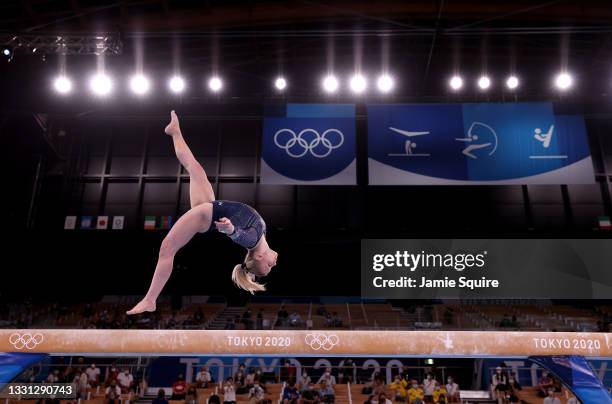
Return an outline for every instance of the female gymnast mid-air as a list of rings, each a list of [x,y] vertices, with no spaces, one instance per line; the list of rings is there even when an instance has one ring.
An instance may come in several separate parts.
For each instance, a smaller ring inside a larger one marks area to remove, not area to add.
[[[164,132],[172,137],[177,158],[190,175],[190,199],[191,209],[178,219],[162,242],[156,267],[150,287],[145,297],[133,308],[126,313],[129,315],[156,310],[156,301],[172,272],[174,256],[195,234],[216,230],[225,234],[248,251],[244,262],[235,266],[232,273],[232,279],[237,286],[252,293],[265,290],[264,286],[256,281],[255,277],[266,276],[276,264],[278,254],[269,247],[266,238],[266,224],[256,210],[246,204],[232,201],[216,200],[213,189],[202,166],[197,161],[183,138],[176,113],[171,110],[171,120]]]

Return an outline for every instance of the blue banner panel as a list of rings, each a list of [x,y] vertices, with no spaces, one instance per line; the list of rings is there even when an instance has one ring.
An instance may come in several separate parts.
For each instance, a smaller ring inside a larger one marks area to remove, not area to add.
[[[47,356],[46,354],[30,353],[0,353],[0,384],[8,383],[24,371],[33,365],[44,360]]]
[[[264,107],[265,115],[263,133],[261,171],[261,182],[267,184],[356,185],[356,147],[355,124],[355,106],[351,104],[287,104],[284,108],[276,106]]]
[[[367,106],[368,124],[369,183],[373,185],[463,185],[486,184],[593,184],[595,180],[583,117],[578,115],[554,115],[552,103],[471,103],[467,104],[371,104]]]

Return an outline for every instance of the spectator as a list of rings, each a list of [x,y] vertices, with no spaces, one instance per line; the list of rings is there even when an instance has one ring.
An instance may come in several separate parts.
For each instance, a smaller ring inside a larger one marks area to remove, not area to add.
[[[317,383],[317,384],[321,384],[324,380],[329,385],[334,385],[336,384],[336,380],[335,376],[331,374],[331,368],[326,368],[326,370],[323,374],[319,379]]]
[[[450,403],[459,403],[460,401],[460,389],[457,383],[455,383],[453,377],[448,375],[447,380],[446,388],[447,394],[447,401]]]
[[[81,400],[87,399],[89,383],[88,382],[88,377],[87,373],[81,370],[80,369],[80,373],[78,377],[78,387],[79,393],[78,395]]]
[[[299,393],[297,387],[296,387],[294,382],[293,381],[289,383],[289,385],[285,387],[283,391],[282,398],[283,404],[297,404],[299,399]]]
[[[198,307],[198,308],[194,314],[193,317],[195,323],[200,324],[204,324],[206,320],[203,312],[201,307]]]
[[[161,388],[158,391],[157,397],[153,400],[152,399],[152,404],[168,404],[168,400],[165,397],[165,390]]]
[[[249,404],[263,404],[265,401],[265,391],[260,384],[258,380],[256,380],[254,385],[249,391]]]
[[[196,378],[196,387],[199,388],[207,388],[212,381],[211,373],[208,371],[207,367],[201,367],[199,372],[197,373]]]
[[[263,329],[263,324],[264,320],[263,315],[263,308],[260,308],[259,312],[258,312],[256,320],[256,325],[257,323],[256,329],[261,330]]]
[[[320,401],[320,397],[319,393],[315,390],[314,385],[311,381],[310,381],[307,388],[306,389],[302,394],[302,398],[303,404],[318,404]]]
[[[100,369],[96,367],[95,363],[93,363],[87,368],[86,373],[88,377],[88,383],[89,383],[91,387],[97,387],[99,383],[100,377]]]
[[[335,392],[331,384],[330,384],[325,380],[324,380],[320,382],[321,386],[319,393],[323,402],[326,403],[334,403],[335,399]]]
[[[294,327],[299,327],[303,325],[302,319],[299,313],[295,312],[293,312],[288,318],[289,326]]]
[[[119,404],[121,399],[121,389],[118,385],[116,379],[111,379],[109,386],[107,387],[105,391],[105,395],[106,403],[110,404],[111,403],[115,404]]]
[[[316,311],[316,314],[320,316],[326,316],[327,314],[327,310],[323,304],[324,303],[320,303],[320,304]]]
[[[53,370],[55,371],[49,373],[48,377],[46,379],[46,383],[59,383],[60,373],[58,369]]]
[[[556,397],[556,394],[553,388],[550,388],[547,393],[548,396],[544,399],[543,404],[561,404],[560,398]]]
[[[256,373],[254,369],[252,368],[251,367],[248,373],[245,378],[245,387],[249,389],[253,387],[256,377]]]
[[[173,383],[172,388],[172,393],[171,400],[184,400],[186,395],[187,387],[187,383],[185,382],[183,374],[179,374],[176,381]]]
[[[438,383],[436,383],[433,393],[433,402],[436,404],[443,403],[447,403],[448,401],[448,395],[445,386]]]
[[[133,376],[130,374],[129,369],[125,368],[122,373],[117,376],[117,380],[118,384],[122,391],[122,393],[126,393],[130,391],[132,389],[134,382]]]
[[[228,318],[225,325],[224,329],[227,330],[233,330],[237,327],[235,327],[235,322]]]
[[[393,393],[396,401],[405,401],[407,396],[407,392],[408,382],[404,379],[402,379],[400,375],[396,375],[394,381],[388,386]]]
[[[547,371],[544,371],[541,377],[538,382],[538,393],[540,397],[547,397],[548,395],[548,390],[552,388],[554,388],[554,384]]]
[[[339,370],[339,380],[341,384],[345,384],[354,382],[353,381],[353,375],[355,366],[352,360],[348,359],[343,362],[341,367]]]
[[[223,387],[224,397],[224,401],[223,399],[224,404],[235,404],[236,402],[236,390],[233,379],[231,377],[226,379],[224,384]]]
[[[408,390],[407,393],[408,403],[411,404],[422,404],[424,399],[424,393],[423,389],[419,386],[417,380],[412,380],[411,382],[411,386]]]
[[[377,403],[374,398],[374,395],[369,395],[368,399],[363,403],[366,404],[375,404]]]
[[[386,393],[382,392],[383,393],[379,394],[377,403],[380,404],[392,404],[392,401],[390,400],[386,397]]]
[[[297,369],[294,365],[290,364],[292,363],[288,360],[285,361],[285,365],[284,367],[280,369],[280,380],[288,383],[292,381],[296,382],[297,374]]]
[[[306,369],[304,369],[300,378],[299,383],[300,390],[302,393],[307,390],[311,382],[311,379]]]
[[[423,389],[425,397],[426,402],[432,402],[433,400],[433,395],[435,387],[438,384],[432,372],[429,372],[426,377],[426,378],[423,382]]]
[[[506,392],[508,389],[508,381],[507,377],[503,372],[501,367],[497,367],[492,377],[491,382],[491,391],[492,395],[497,401],[502,402],[505,398]]]
[[[116,381],[119,374],[119,372],[118,368],[114,365],[107,371],[105,381],[108,386],[112,380],[115,380]]]
[[[240,364],[239,368],[235,375],[234,376],[234,381],[236,389],[238,394],[243,394],[249,391],[246,388],[245,382],[246,376],[245,366],[244,364]]]
[[[216,394],[213,393],[209,398],[208,400],[208,404],[221,404],[220,399],[220,397]]]
[[[185,398],[185,404],[197,404],[198,402],[196,389],[194,385],[190,385],[187,391]]]
[[[286,325],[289,314],[285,308],[283,303],[280,308],[277,314],[276,326],[282,327]]]
[[[521,393],[522,387],[516,379],[514,374],[510,374],[508,380],[508,390],[507,395],[510,403],[521,403]]]
[[[579,404],[579,403],[576,397],[567,389],[565,389],[566,404]]]

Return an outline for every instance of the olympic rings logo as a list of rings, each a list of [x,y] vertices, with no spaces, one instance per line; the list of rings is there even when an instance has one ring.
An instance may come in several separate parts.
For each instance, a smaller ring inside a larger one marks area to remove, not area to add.
[[[38,345],[42,343],[44,338],[42,334],[38,333],[34,334],[28,333],[22,335],[15,333],[10,335],[9,340],[10,344],[14,346],[16,349],[21,350],[25,348],[29,350],[34,349]]]
[[[335,347],[339,342],[339,338],[336,334],[327,335],[320,333],[308,333],[305,338],[305,343],[310,346],[314,350],[318,350],[322,349],[328,351]]]
[[[277,131],[274,136],[274,142],[277,147],[284,149],[289,156],[295,158],[301,158],[310,152],[313,157],[320,158],[324,158],[330,155],[333,150],[342,146],[344,142],[344,135],[339,129],[328,129],[321,134],[314,129],[310,128],[304,129],[297,134],[293,130],[286,128]],[[292,136],[283,144],[279,143],[279,135],[284,133],[288,133]],[[336,145],[327,137],[330,134],[337,134],[340,138]],[[308,133],[314,134],[316,137],[308,142],[303,136]],[[326,150],[324,153],[314,151],[321,144]],[[297,144],[301,150],[301,151],[297,153],[291,150]]]

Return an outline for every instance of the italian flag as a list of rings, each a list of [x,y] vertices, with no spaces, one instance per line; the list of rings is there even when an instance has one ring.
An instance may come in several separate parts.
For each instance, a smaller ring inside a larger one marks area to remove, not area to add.
[[[599,224],[599,228],[602,230],[612,230],[612,224],[609,216],[599,216],[598,220]]]
[[[145,216],[144,225],[144,229],[147,230],[154,230],[156,225],[156,217],[154,216]]]

